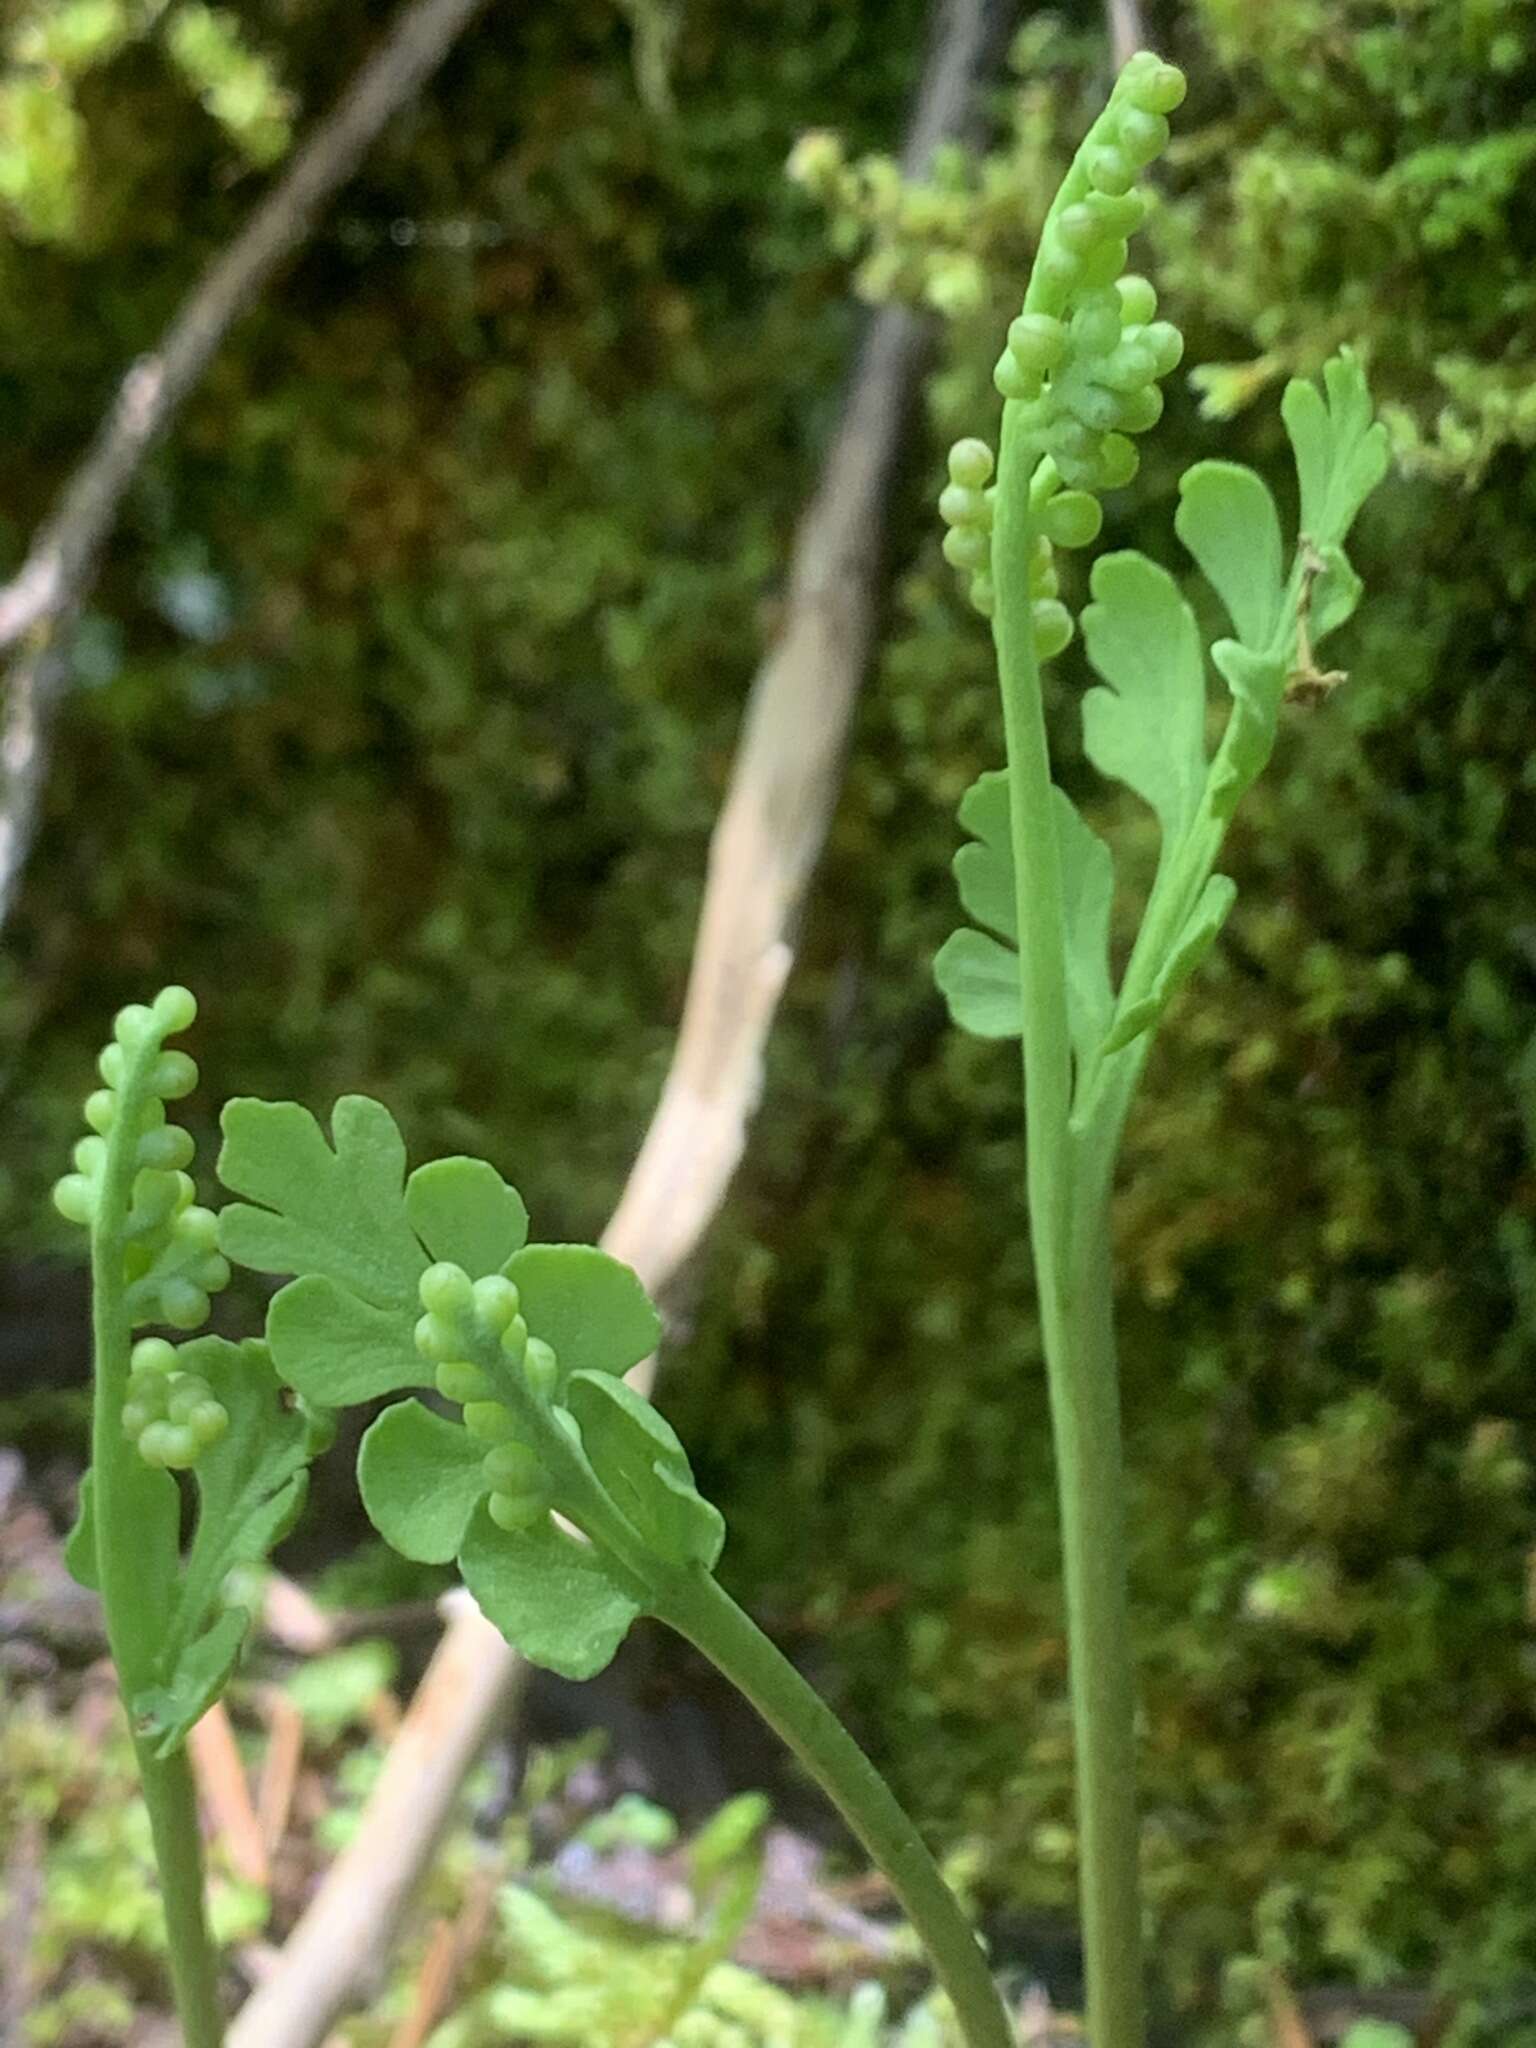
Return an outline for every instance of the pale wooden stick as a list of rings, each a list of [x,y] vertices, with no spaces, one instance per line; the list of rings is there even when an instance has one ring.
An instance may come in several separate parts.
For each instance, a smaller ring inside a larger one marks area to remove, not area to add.
[[[1132,55],[1145,46],[1145,33],[1138,0],[1106,0],[1106,14],[1114,66],[1118,70]]]
[[[850,720],[870,643],[887,491],[924,348],[923,328],[905,309],[887,308],[871,322],[817,489],[796,535],[781,632],[756,676],[726,798],[711,841],[707,883],[677,1046],[659,1105],[603,1243],[659,1294],[693,1253],[725,1196],[758,1097],[763,1050],[787,972],[804,895],[831,817]],[[317,2048],[330,2024],[378,1968],[449,1815],[463,1775],[524,1681],[525,1666],[463,1595],[351,1842],[335,1862],[286,1946],[282,1963],[253,1993],[231,2027],[228,2048]],[[1010,12],[1002,0],[941,0],[904,159],[909,170],[920,171],[939,141],[961,132],[969,117],[976,81]],[[642,1388],[651,1384],[653,1361],[631,1375]]]

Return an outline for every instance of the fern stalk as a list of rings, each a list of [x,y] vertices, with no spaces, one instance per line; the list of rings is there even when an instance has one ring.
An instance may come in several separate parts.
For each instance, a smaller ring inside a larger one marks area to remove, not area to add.
[[[167,1473],[146,1463],[123,1427],[134,1331],[125,1267],[132,1250],[129,1227],[145,1108],[155,1100],[150,1084],[161,1041],[149,1034],[127,1053],[114,1126],[107,1134],[91,1219],[94,1372],[91,1471],[95,1575],[101,1594],[107,1637],[129,1718],[161,1890],[173,1994],[187,2048],[220,2048],[224,2030],[218,1995],[217,1963],[205,1912],[202,1848],[194,1784],[184,1747],[165,1757],[137,1724],[131,1703],[160,1677],[158,1650],[164,1632],[163,1585],[153,1567],[156,1560],[176,1558],[181,1498]]]
[[[1048,1381],[1062,1541],[1074,1741],[1088,2033],[1096,2048],[1142,2048],[1145,2038],[1137,1852],[1133,1679],[1129,1640],[1122,1438],[1112,1308],[1108,1211],[1105,1192],[1083,1185],[1078,1168],[1081,1140],[1071,1127],[1072,1053],[1067,1017],[1062,882],[1028,567],[1041,529],[1036,453],[1010,405],[1002,437],[994,533],[996,608],[993,624],[1004,722],[1019,953],[1028,1209]]]
[[[1182,478],[1176,530],[1226,606],[1235,634],[1210,648],[1234,705],[1214,761],[1206,758],[1206,669],[1194,617],[1170,574],[1135,553],[1096,561],[1083,626],[1088,658],[1105,683],[1083,701],[1085,750],[1092,765],[1131,788],[1158,816],[1159,867],[1118,993],[1108,963],[1115,876],[1112,852],[1051,780],[1040,665],[1067,645],[1074,628],[1057,594],[1054,548],[1089,545],[1102,523],[1097,493],[1129,482],[1138,463],[1131,437],[1155,425],[1183,339],[1157,312],[1154,287],[1124,269],[1128,243],[1147,207],[1134,182],[1165,145],[1185,84],[1179,71],[1144,52],[1129,61],[1049,208],[1022,308],[993,376],[1005,402],[996,487],[990,448],[974,438],[956,444],[940,504],[947,560],[969,577],[972,602],[993,621],[1008,767],[980,778],[960,807],[973,840],[955,860],[962,901],[978,926],[948,940],[935,965],[956,1022],[983,1037],[1022,1036],[1028,1207],[1057,1467],[1077,1770],[1079,1876],[1090,2036],[1095,2048],[1145,2048],[1145,2017],[1137,1859],[1133,1669],[1128,1621],[1124,1470],[1114,1334],[1109,1205],[1120,1135],[1159,1018],[1215,938],[1236,891],[1214,868],[1235,805],[1270,755],[1284,696],[1325,694],[1344,678],[1316,670],[1313,646],[1353,611],[1360,588],[1341,546],[1361,502],[1385,472],[1386,448],[1358,362],[1344,353],[1324,369],[1325,392],[1293,383],[1281,406],[1301,481],[1301,529],[1287,575],[1276,508],[1262,479],[1223,461],[1199,463]]]

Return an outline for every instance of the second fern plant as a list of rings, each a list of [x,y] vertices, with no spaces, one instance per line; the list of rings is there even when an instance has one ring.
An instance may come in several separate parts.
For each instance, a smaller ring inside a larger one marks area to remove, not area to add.
[[[1342,547],[1360,505],[1386,472],[1388,454],[1359,363],[1345,353],[1326,365],[1323,390],[1293,382],[1282,403],[1300,480],[1300,532],[1287,552],[1272,495],[1255,473],[1222,461],[1199,462],[1182,477],[1176,531],[1224,605],[1233,630],[1210,650],[1232,702],[1222,741],[1208,758],[1206,664],[1194,617],[1170,573],[1138,553],[1107,553],[1094,564],[1082,627],[1087,657],[1101,679],[1082,704],[1088,760],[1149,804],[1161,830],[1156,876],[1118,989],[1110,971],[1113,855],[1050,776],[1040,666],[1068,644],[1074,624],[1057,595],[1054,549],[1091,544],[1102,523],[1097,493],[1129,481],[1138,463],[1133,439],[1161,416],[1159,382],[1180,360],[1181,336],[1157,316],[1154,287],[1126,271],[1128,238],[1144,215],[1135,177],[1163,148],[1185,83],[1179,71],[1145,52],[1129,61],[1051,206],[1024,302],[994,376],[1004,404],[999,454],[972,438],[951,450],[945,550],[993,626],[1008,765],[979,779],[960,807],[968,840],[954,862],[963,907],[974,922],[942,947],[935,969],[956,1023],[986,1038],[1022,1037],[1028,1206],[1057,1461],[1076,1753],[1081,1907],[1092,2048],[1142,2048],[1145,2032],[1135,1792],[1134,1691],[1127,1612],[1123,1456],[1113,1320],[1109,1198],[1121,1132],[1159,1017],[1215,939],[1236,892],[1215,866],[1232,812],[1270,755],[1286,694],[1329,689],[1313,658],[1318,643],[1352,614],[1361,590]]]

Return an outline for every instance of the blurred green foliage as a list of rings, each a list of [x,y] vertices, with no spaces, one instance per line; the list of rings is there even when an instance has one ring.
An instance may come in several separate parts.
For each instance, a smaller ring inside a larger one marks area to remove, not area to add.
[[[159,50],[249,165],[265,165],[283,154],[290,140],[292,104],[267,58],[249,46],[237,15],[186,0],[25,0],[12,11],[0,42],[0,217],[29,241],[100,245],[119,228],[113,172],[92,153],[92,132],[129,61],[146,47]]]
[[[786,1991],[727,1958],[758,1902],[765,1801],[747,1794],[718,1811],[666,1868],[651,1860],[674,1848],[678,1830],[668,1814],[631,1798],[597,1811],[570,1839],[586,1851],[581,1868],[600,1881],[604,1855],[637,1850],[628,1870],[631,1891],[677,1900],[683,1885],[702,1909],[689,1930],[665,1932],[604,1903],[563,1896],[561,1870],[534,1841],[582,1748],[533,1753],[517,1802],[493,1832],[461,1815],[434,1862],[388,1982],[336,2037],[356,2048],[384,2048],[413,2006],[433,1926],[474,1916],[473,1896],[489,1887],[494,1903],[432,2048],[487,2048],[510,2039],[594,2048],[955,2048],[949,2009],[932,1994],[889,2023],[886,1988],[871,1982],[838,1999]],[[0,1730],[0,1896],[23,1979],[16,2048],[112,2048],[131,2041],[166,2000],[164,1928],[146,1815],[137,1793],[128,1739],[115,1696],[85,1694],[68,1717],[50,1710],[41,1691],[25,1687],[6,1699]],[[353,1694],[355,1651],[383,1652],[372,1642],[300,1668],[287,1690],[304,1708],[312,1789],[323,1781],[331,1807],[313,1823],[318,1844],[338,1847],[382,1761],[378,1735],[341,1745],[337,1705]],[[228,1947],[272,1936],[274,1901],[264,1887],[232,1878],[216,1844],[209,1900],[215,1935]],[[308,1854],[296,1833],[284,1843],[289,1859]]]
[[[944,320],[925,428],[902,486],[888,627],[769,1072],[750,1163],[702,1272],[667,1401],[733,1531],[726,1576],[751,1605],[826,1635],[827,1677],[940,1839],[976,1841],[999,1899],[1064,1910],[1073,1850],[1050,1458],[1020,1217],[1015,1061],[947,1030],[926,964],[948,927],[954,803],[1000,752],[985,635],[952,594],[930,508],[948,438],[992,424],[987,377],[1046,196],[1103,83],[1097,34],[1029,27],[984,162],[951,153],[923,194],[865,156],[891,147],[922,42],[918,5],[698,0],[661,14],[583,0],[474,34],[410,118],[396,124],[296,270],[244,324],[135,497],[89,627],[39,853],[0,983],[4,1236],[36,1243],[102,1013],[174,971],[204,998],[199,1056],[225,1092],[380,1093],[426,1149],[482,1149],[520,1179],[548,1236],[599,1226],[655,1097],[681,992],[710,819],[855,324],[844,285],[926,301]],[[1175,478],[1197,456],[1229,452],[1283,480],[1273,387],[1347,338],[1363,343],[1405,461],[1358,536],[1369,599],[1341,656],[1354,674],[1323,712],[1298,712],[1230,847],[1240,898],[1216,960],[1168,1021],[1133,1125],[1118,1212],[1147,1752],[1147,1866],[1169,1988],[1224,2041],[1250,2017],[1261,1964],[1309,1977],[1436,1977],[1479,1998],[1536,1976],[1531,1460],[1536,1419],[1536,849],[1517,821],[1532,789],[1536,479],[1532,373],[1536,27],[1528,1],[1195,0],[1169,50],[1194,82],[1145,258],[1198,366],[1105,536],[1170,559]],[[115,196],[109,230],[78,246],[0,246],[0,435],[11,452],[0,546],[12,560],[121,368],[248,204],[234,144],[168,116],[181,86],[128,50],[89,138]],[[377,25],[357,0],[300,17],[272,2],[241,17],[304,106],[322,106]],[[1075,656],[1058,663],[1055,739],[1068,781],[1132,847],[1143,828],[1082,773]],[[780,167],[799,133],[839,133],[796,168],[832,201],[832,236]],[[1473,1999],[1454,2048],[1530,2048]]]
[[[139,1798],[128,1735],[113,1697],[85,1698],[70,1718],[54,1714],[32,1688],[13,1689],[8,1680],[0,1697],[0,1894],[10,1919],[9,1962],[25,1975],[11,1990],[25,1999],[14,2007],[27,2048],[127,2040],[142,2004],[155,2001],[165,1973],[165,1933],[146,1810]],[[209,1897],[211,1923],[220,1942],[248,1940],[265,1924],[266,1898],[256,1887],[235,1880],[222,1865],[215,1870]]]

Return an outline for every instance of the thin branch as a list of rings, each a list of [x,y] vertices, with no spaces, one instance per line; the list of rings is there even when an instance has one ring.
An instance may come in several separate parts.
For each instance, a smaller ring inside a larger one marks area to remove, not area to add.
[[[696,1249],[725,1196],[757,1101],[765,1043],[793,958],[794,934],[835,803],[851,716],[871,645],[886,505],[905,418],[925,353],[923,327],[907,310],[886,308],[871,321],[821,477],[795,538],[783,628],[755,678],[727,795],[712,838],[695,950],[674,1059],[651,1125],[603,1243],[661,1293]],[[402,1917],[451,1813],[463,1776],[523,1682],[527,1667],[463,1594],[352,1840],[331,1868],[271,1974],[253,1993],[231,2027],[228,2048],[317,2048],[338,2016],[380,1972]],[[907,168],[919,171],[939,141],[964,131],[972,117],[976,86],[1012,11],[1005,0],[940,0],[905,153]],[[648,1387],[650,1363],[631,1377]]]
[[[202,375],[230,329],[283,261],[308,236],[318,212],[350,175],[384,125],[435,69],[484,0],[409,0],[384,39],[236,238],[206,269],[153,351],[137,360],[125,375],[102,425],[16,575],[0,592],[0,650],[13,649],[0,725],[0,929],[9,916],[36,828],[53,720],[68,686],[74,625],[93,578],[101,546],[148,451]]]

